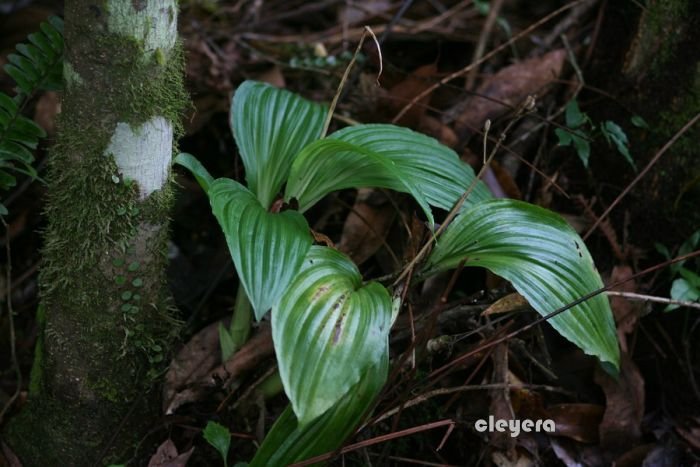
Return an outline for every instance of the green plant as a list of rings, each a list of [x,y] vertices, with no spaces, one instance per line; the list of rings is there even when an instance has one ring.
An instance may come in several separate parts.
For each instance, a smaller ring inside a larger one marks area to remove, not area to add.
[[[228,453],[230,446],[230,438],[231,436],[229,430],[225,427],[215,422],[209,421],[203,431],[203,436],[205,440],[219,452],[223,460],[224,466],[228,466]]]
[[[432,207],[450,211],[467,190],[474,187],[424,263],[416,268],[418,280],[461,264],[485,267],[509,280],[540,314],[544,315],[602,287],[602,281],[582,240],[559,215],[520,201],[492,198],[488,190],[452,150],[424,135],[394,125],[372,124],[347,127],[324,138],[324,125],[329,110],[289,92],[248,80],[239,87],[232,102],[231,125],[246,171],[247,187],[231,179],[214,179],[192,155],[180,154],[175,161],[191,170],[209,196],[212,208],[225,235],[241,284],[239,296],[245,292],[257,320],[271,310],[273,339],[283,387],[291,403],[272,428],[250,465],[284,465],[337,448],[363,419],[386,380],[389,360],[388,335],[401,304],[381,283],[365,282],[350,258],[327,246],[315,246],[303,213],[331,191],[359,187],[383,187],[412,195],[425,214],[430,225],[434,226]],[[615,329],[607,298],[600,294],[549,320],[554,328],[586,352],[617,368],[619,355]]]
[[[686,266],[686,261],[680,261],[670,266],[669,269],[673,281],[671,286],[670,295],[672,299],[682,301],[700,301],[700,276],[697,272]],[[678,256],[682,256],[690,253],[696,249],[700,243],[700,229],[683,242],[678,251]],[[657,243],[656,248],[667,260],[673,257],[667,247],[663,244]],[[680,307],[675,304],[669,304],[664,311],[671,311]]]
[[[561,146],[573,146],[584,166],[588,167],[590,155],[590,143],[599,132],[609,145],[614,145],[618,153],[622,155],[629,164],[636,170],[636,166],[629,150],[629,141],[625,132],[617,123],[608,120],[601,124],[598,132],[593,122],[587,114],[581,111],[576,99],[571,99],[565,109],[565,118],[568,129],[558,128],[554,131]],[[642,128],[648,128],[647,124],[639,115],[635,115],[630,120],[633,125]]]
[[[17,53],[10,54],[4,69],[17,85],[14,98],[0,92],[0,189],[5,190],[16,184],[16,178],[9,171],[27,174],[33,178],[37,176],[35,169],[31,165],[34,159],[32,151],[36,149],[39,139],[46,136],[44,130],[31,120],[20,113],[32,94],[38,90],[56,90],[61,88],[62,80],[63,36],[63,22],[57,17],[53,17],[40,25],[41,31],[29,35],[27,43],[21,43],[16,46]],[[0,202],[0,215],[7,215],[7,209]]]

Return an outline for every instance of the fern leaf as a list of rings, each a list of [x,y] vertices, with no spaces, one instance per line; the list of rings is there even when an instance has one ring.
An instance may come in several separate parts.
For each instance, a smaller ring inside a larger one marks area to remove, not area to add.
[[[32,166],[34,159],[33,151],[37,148],[40,139],[46,136],[44,130],[31,120],[21,114],[24,105],[34,92],[41,90],[56,90],[62,88],[63,36],[63,23],[60,18],[53,17],[40,25],[40,31],[28,35],[28,42],[16,45],[16,52],[8,55],[8,62],[4,67],[5,72],[14,79],[17,86],[14,99],[0,91],[0,189],[4,190],[16,185],[16,178],[9,171],[25,174],[33,178],[37,178],[37,172]],[[0,202],[0,215],[5,215],[7,211],[4,205]]]

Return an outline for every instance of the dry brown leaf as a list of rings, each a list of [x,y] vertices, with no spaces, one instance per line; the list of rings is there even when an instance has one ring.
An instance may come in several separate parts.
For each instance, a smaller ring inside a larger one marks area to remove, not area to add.
[[[9,447],[4,442],[0,441],[0,444],[2,448],[2,456],[0,456],[0,466],[5,467],[23,467],[19,459]]]
[[[257,80],[268,83],[278,88],[282,89],[286,88],[286,81],[282,72],[279,66],[276,65],[259,74],[256,78]]]
[[[407,103],[427,89],[434,83],[431,77],[435,76],[437,72],[437,68],[436,64],[430,64],[419,67],[415,70],[403,81],[389,89],[385,104],[391,113],[398,113]],[[426,112],[428,104],[432,94],[427,94],[408,110],[396,124],[415,128],[419,123]]]
[[[700,417],[695,417],[691,422],[687,423],[688,426],[684,427],[680,426],[676,426],[676,430],[688,443],[694,449],[700,451]]]
[[[455,117],[455,129],[458,135],[463,138],[475,131],[482,129],[487,119],[494,119],[510,111],[509,107],[517,107],[529,95],[542,95],[550,83],[560,75],[567,52],[563,49],[558,49],[541,56],[532,58],[509,66],[486,78],[476,90],[477,95],[469,98],[459,105],[460,111]]]
[[[377,252],[385,242],[386,237],[392,225],[396,215],[394,208],[380,191],[368,188],[364,188],[359,190],[352,210],[346,218],[338,249],[348,255],[357,265],[361,264]]]
[[[610,299],[611,306],[615,319],[620,344],[622,351],[627,352],[627,342],[626,335],[634,331],[636,324],[641,312],[641,307],[642,302],[633,302],[623,297],[615,296],[611,296]],[[623,265],[614,267],[611,275],[610,282],[615,283],[626,279],[630,277],[635,273],[629,266]],[[635,280],[630,280],[613,289],[616,291],[625,292],[637,292],[637,285]]]
[[[511,405],[510,396],[510,391],[504,388],[490,390],[491,404],[490,402],[489,414],[498,420],[511,420],[515,418],[515,414]],[[501,343],[495,347],[492,354],[493,367],[491,380],[493,384],[508,383],[508,343]],[[490,444],[494,449],[503,451],[509,459],[515,459],[516,438],[512,437],[510,431],[500,432],[496,431],[489,434],[489,440]]]
[[[221,357],[218,328],[220,324],[227,325],[224,321],[217,321],[204,328],[192,337],[188,343],[181,349],[172,361],[166,374],[163,392],[163,409],[167,414],[168,408],[179,389],[202,379],[214,368],[221,363]]]
[[[148,467],[185,467],[189,459],[193,452],[194,447],[190,448],[186,453],[179,454],[175,445],[171,439],[168,439],[160,445],[155,453],[148,462]]]
[[[586,443],[593,443],[598,441],[598,429],[602,419],[605,409],[601,406],[593,404],[577,403],[564,403],[550,406],[546,408],[545,413],[546,418],[555,422],[557,436],[562,436]]]
[[[434,138],[444,145],[449,147],[454,148],[458,145],[458,140],[457,136],[452,128],[436,118],[426,114],[424,114],[420,120],[418,127],[419,131],[433,137]]]
[[[643,379],[637,367],[626,353],[622,352],[620,358],[620,375],[617,379],[606,373],[597,366],[595,374],[595,381],[603,389],[606,399],[605,415],[599,427],[601,448],[614,456],[618,456],[639,444],[641,437],[641,423],[644,412],[645,392]]]
[[[233,355],[226,361],[211,369],[212,358],[202,354],[211,351],[211,325],[204,329],[208,332],[201,341],[207,342],[205,348],[199,348],[196,344],[189,352],[194,354],[195,359],[203,363],[201,368],[192,369],[190,364],[179,363],[180,370],[175,372],[175,376],[180,379],[185,376],[184,383],[176,386],[168,379],[171,371],[166,375],[167,398],[165,397],[166,389],[164,389],[164,412],[171,415],[176,409],[184,404],[202,399],[209,396],[212,391],[222,388],[227,388],[243,374],[258,367],[266,359],[274,354],[274,350],[270,326],[265,324],[260,326],[257,332]],[[218,329],[215,330],[217,337],[217,345],[215,351],[216,361],[220,361],[218,343]],[[182,350],[175,359],[183,357]],[[197,378],[191,376],[192,372],[196,372]],[[182,367],[187,367],[187,371],[182,371]]]
[[[524,297],[517,293],[512,293],[499,299],[482,312],[481,316],[484,316],[509,312],[519,310],[529,306],[529,304]]]

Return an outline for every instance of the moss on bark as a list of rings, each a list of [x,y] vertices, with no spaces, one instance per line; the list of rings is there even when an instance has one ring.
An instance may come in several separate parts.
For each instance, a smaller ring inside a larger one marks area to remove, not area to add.
[[[48,222],[40,278],[43,324],[33,371],[29,406],[10,424],[5,437],[26,466],[63,465],[94,465],[104,453],[101,463],[126,460],[146,425],[156,391],[150,391],[167,360],[164,354],[178,325],[171,315],[165,275],[169,207],[173,196],[170,182],[143,199],[136,182],[123,177],[113,157],[106,151],[118,123],[126,123],[135,128],[155,117],[162,117],[173,124],[177,136],[181,131],[180,116],[187,99],[183,84],[183,58],[180,44],[154,49],[143,31],[127,35],[130,18],[114,18],[113,15],[160,14],[169,16],[152,20],[176,22],[175,0],[104,2],[66,1],[66,42],[68,75],[57,142],[50,155],[46,212]],[[104,6],[119,2],[127,5],[116,12]],[[119,31],[109,29],[117,19]],[[146,4],[147,10],[135,9]]]

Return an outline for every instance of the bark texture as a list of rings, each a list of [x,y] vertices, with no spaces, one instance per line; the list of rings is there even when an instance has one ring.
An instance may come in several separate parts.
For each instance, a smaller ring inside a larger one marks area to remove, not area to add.
[[[643,156],[640,168],[690,120],[700,112],[700,2],[690,0],[650,0],[640,17],[634,38],[628,50],[622,72],[632,89],[638,92],[627,101],[635,108],[641,109],[651,128],[634,139]],[[636,190],[639,198],[630,200],[630,210],[636,230],[651,233],[657,242],[663,234],[663,242],[669,245],[681,243],[700,225],[700,210],[696,209],[700,202],[700,157],[697,142],[700,138],[700,125],[696,124],[663,156],[650,174]]]
[[[165,275],[169,209],[172,195],[169,179],[174,137],[180,132],[179,116],[187,99],[183,87],[183,58],[176,36],[177,0],[67,0],[65,4],[65,38],[67,55],[64,70],[65,89],[57,143],[51,153],[48,180],[47,219],[41,276],[40,332],[27,406],[10,424],[4,437],[26,467],[54,465],[84,466],[126,462],[132,456],[152,412],[158,408],[154,387],[167,359],[164,353],[178,325],[169,315],[169,298]]]

